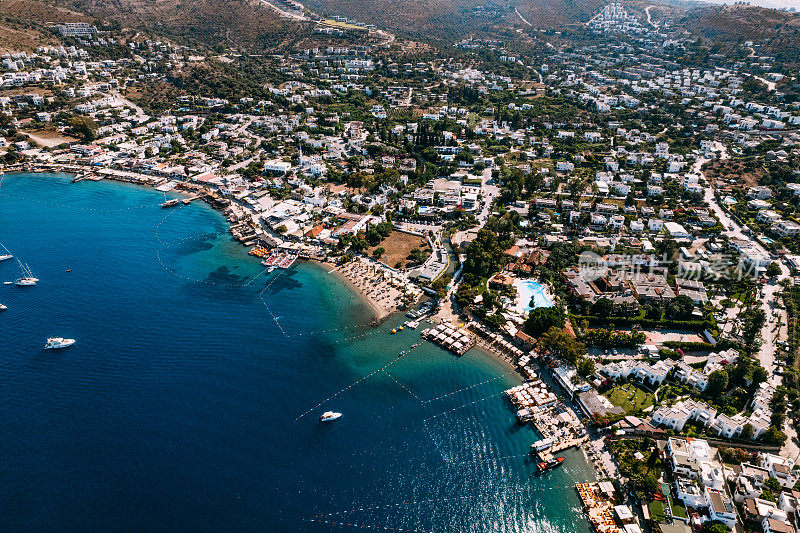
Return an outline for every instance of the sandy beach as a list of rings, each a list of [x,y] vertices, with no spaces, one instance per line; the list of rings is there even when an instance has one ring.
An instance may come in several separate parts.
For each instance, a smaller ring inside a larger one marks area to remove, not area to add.
[[[418,288],[406,280],[403,275],[392,271],[381,264],[360,258],[359,258],[331,270],[331,274],[337,274],[347,282],[349,286],[362,296],[374,311],[376,320],[381,320],[400,310],[406,309],[417,302],[422,294]]]

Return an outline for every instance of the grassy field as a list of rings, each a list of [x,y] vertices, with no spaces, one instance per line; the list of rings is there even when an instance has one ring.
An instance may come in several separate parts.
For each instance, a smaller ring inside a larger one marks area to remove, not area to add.
[[[654,405],[654,395],[635,386],[629,383],[616,385],[604,394],[609,400],[613,404],[622,408],[626,414],[638,410],[647,408]]]
[[[661,522],[665,521],[664,507],[663,502],[656,500],[652,500],[648,505],[651,519],[657,522]]]
[[[426,238],[397,231],[393,231],[392,233],[376,246],[369,249],[367,254],[372,255],[373,250],[377,248],[384,248],[385,252],[379,260],[394,269],[398,262],[405,264],[408,256],[412,249],[417,248],[422,252],[423,257],[427,258],[431,254]]]

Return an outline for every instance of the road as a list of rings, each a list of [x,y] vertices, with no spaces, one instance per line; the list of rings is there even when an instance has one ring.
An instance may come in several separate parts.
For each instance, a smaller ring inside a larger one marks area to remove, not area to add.
[[[645,8],[647,23],[647,24],[653,27],[653,28],[657,28],[657,24],[652,22],[650,10],[655,7],[658,7],[656,6],[649,6]]]
[[[500,194],[500,189],[495,185],[489,183],[492,181],[492,168],[485,168],[482,173],[482,181],[481,192],[483,199],[483,205],[481,210],[476,216],[478,223],[478,228],[482,228],[486,223],[491,213],[491,207],[495,198]],[[455,323],[458,319],[458,309],[455,303],[455,294],[460,282],[461,264],[453,277],[454,282],[450,286],[445,302],[442,302],[436,316],[439,320]],[[452,235],[451,242],[454,237],[456,241],[460,241],[459,237],[467,232],[463,231]],[[458,256],[458,250],[454,251]]]
[[[118,92],[114,92],[109,95],[114,98],[126,106],[134,110],[136,114],[136,118],[137,122],[141,123],[147,121],[150,117],[145,113],[143,109],[124,97]]]
[[[523,23],[531,27],[532,27],[532,24],[526,20],[518,10],[515,6],[515,11],[518,16]]]
[[[777,368],[776,362],[777,340],[786,339],[788,334],[787,327],[788,322],[786,311],[778,308],[782,287],[778,281],[791,278],[789,268],[781,261],[776,261],[781,270],[780,275],[760,288],[758,296],[766,319],[761,331],[761,345],[757,354],[757,358],[768,374],[768,382],[774,386],[779,386],[783,380],[776,372]],[[725,212],[716,200],[714,189],[706,178],[701,168],[708,160],[701,157],[695,163],[692,168],[693,172],[701,175],[707,184],[704,193],[704,199],[725,229],[725,234],[729,236],[749,240],[762,253],[769,256],[768,251],[755,240],[744,234],[742,227]],[[795,430],[788,418],[783,430],[788,437],[781,454],[788,457],[800,457],[800,450]],[[721,159],[727,159],[728,153],[723,147]],[[735,321],[736,317],[730,317]]]
[[[757,357],[770,376],[770,383],[779,384],[781,378],[773,373],[776,369],[775,362],[776,342],[781,332],[781,323],[786,323],[785,312],[777,308],[778,299],[780,295],[781,287],[777,281],[789,277],[789,268],[781,262],[777,262],[781,269],[781,273],[776,281],[763,285],[759,295],[766,318],[761,334],[762,342]],[[692,167],[692,171],[702,176],[708,185],[704,192],[704,199],[713,213],[716,215],[724,229],[726,236],[747,240],[753,244],[762,254],[769,257],[769,252],[761,245],[743,232],[743,228],[724,211],[715,197],[714,189],[702,171],[702,165],[706,163],[708,159],[700,157]],[[723,156],[727,155],[723,151]]]

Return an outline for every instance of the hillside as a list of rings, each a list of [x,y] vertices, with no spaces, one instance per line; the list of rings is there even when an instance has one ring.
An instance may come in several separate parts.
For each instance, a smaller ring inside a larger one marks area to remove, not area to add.
[[[73,22],[89,20],[83,14],[63,7],[54,6],[40,0],[0,0],[0,51],[33,50],[43,44],[54,44],[58,41],[53,34],[45,25],[50,22]]]
[[[771,9],[739,5],[740,6],[720,6],[706,7],[690,11],[685,18],[680,21],[694,34],[723,44],[734,45],[750,40],[761,44],[761,50],[773,55],[780,61],[796,63],[800,61],[800,15]]]
[[[462,39],[471,32],[484,30],[496,32],[508,27],[521,28],[531,27],[539,29],[562,29],[574,24],[587,22],[608,0],[380,0],[308,0],[307,5],[318,12],[330,15],[342,15],[358,21],[377,25],[418,38],[430,38],[436,40],[449,40]],[[635,0],[624,3],[635,7],[639,2]]]
[[[439,39],[449,39],[462,38],[468,33],[484,26],[502,24],[507,25],[509,20],[516,17],[514,7],[518,4],[513,0],[311,0],[306,4],[317,12],[332,15],[342,15],[357,21],[380,26],[411,35]]]
[[[299,24],[280,17],[269,7],[243,0],[69,0],[76,9],[101,17],[118,20],[124,25],[161,35],[186,43],[213,47],[219,45],[250,50],[262,50],[275,47],[303,32]]]

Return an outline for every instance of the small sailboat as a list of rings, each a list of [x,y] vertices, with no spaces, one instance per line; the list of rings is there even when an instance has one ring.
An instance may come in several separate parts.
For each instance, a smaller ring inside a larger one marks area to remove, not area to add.
[[[180,199],[176,199],[178,198],[168,200],[166,196],[166,191],[164,194],[164,202],[159,205],[163,208],[165,208],[172,207],[177,205],[180,203]]]
[[[15,285],[20,286],[34,286],[38,283],[39,279],[34,277],[30,269],[27,265],[20,262],[20,266],[23,276],[15,280]]]
[[[342,413],[335,412],[331,411],[327,411],[321,415],[319,419],[320,422],[327,422],[335,420],[341,417]]]

